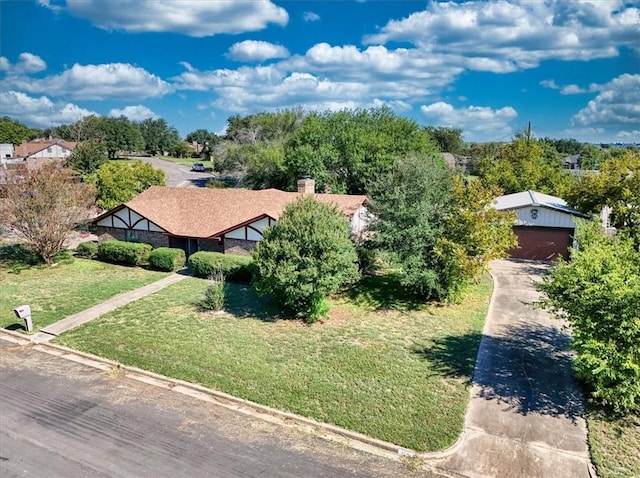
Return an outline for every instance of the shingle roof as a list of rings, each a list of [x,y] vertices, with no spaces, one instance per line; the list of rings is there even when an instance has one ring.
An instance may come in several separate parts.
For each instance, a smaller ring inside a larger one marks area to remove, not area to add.
[[[50,140],[46,139],[38,139],[27,142],[24,142],[15,148],[15,157],[26,157],[34,154],[54,145],[58,144],[63,147],[71,151],[72,151],[78,143],[55,139]]]
[[[531,206],[539,206],[557,210],[577,216],[582,216],[584,215],[571,207],[561,198],[529,190],[525,191],[501,196],[494,200],[493,205],[497,210],[508,210]]]
[[[291,192],[286,192],[275,189],[259,190],[201,188],[176,188],[160,186],[152,186],[131,201],[117,208],[128,207],[173,235],[198,238],[214,237],[239,225],[266,215],[278,219],[287,204],[296,200],[302,194]],[[315,199],[324,203],[334,203],[346,216],[351,217],[366,200],[365,195],[315,194]],[[95,221],[111,214],[115,208],[99,216]]]

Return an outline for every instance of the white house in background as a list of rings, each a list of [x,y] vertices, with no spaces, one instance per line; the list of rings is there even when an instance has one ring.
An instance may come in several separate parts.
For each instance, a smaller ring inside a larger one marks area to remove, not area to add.
[[[78,143],[65,141],[60,139],[48,138],[50,139],[39,138],[28,142],[24,142],[15,148],[14,157],[14,161],[23,161],[26,165],[28,169],[34,169],[46,163],[53,161],[58,161],[67,159],[72,153]]]
[[[0,164],[2,164],[8,159],[12,158],[14,155],[14,148],[13,144],[3,143],[1,144],[0,145]]]
[[[569,258],[569,248],[573,243],[576,224],[575,219],[588,217],[571,207],[561,198],[533,191],[526,191],[502,196],[495,199],[493,205],[496,209],[515,212],[517,216],[513,229],[518,239],[519,246],[515,249],[509,251],[510,257],[535,260],[552,260],[558,257]]]

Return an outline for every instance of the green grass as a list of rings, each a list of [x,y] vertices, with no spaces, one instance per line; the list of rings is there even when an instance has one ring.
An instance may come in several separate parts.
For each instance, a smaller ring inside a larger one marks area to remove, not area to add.
[[[203,164],[207,172],[211,172],[213,163],[211,161],[207,161],[200,158],[178,158],[170,156],[156,156],[156,159],[160,159],[166,161],[191,167],[194,163],[198,162]]]
[[[249,400],[338,425],[416,450],[434,450],[444,448],[455,441],[462,429],[470,379],[485,317],[492,284],[488,277],[475,286],[463,304],[448,307],[422,306],[409,300],[393,304],[381,289],[369,296],[357,291],[333,299],[330,320],[309,326],[297,321],[279,320],[268,300],[258,298],[249,286],[227,284],[227,314],[218,315],[202,311],[197,305],[207,284],[206,280],[190,278],[57,337],[57,343],[162,374],[211,387]],[[371,287],[389,278],[372,278]]]
[[[142,269],[119,266],[78,258],[69,263],[62,263],[52,267],[41,265],[32,265],[28,256],[11,253],[18,250],[17,246],[0,246],[0,327],[18,330],[22,330],[22,322],[15,318],[13,307],[28,303],[31,307],[35,332],[65,317],[95,305],[122,292],[132,290],[155,281],[167,275],[167,273],[153,272]]]
[[[635,478],[640,477],[640,415],[631,415],[621,418],[612,416],[600,409],[590,406],[587,415],[587,422],[589,433],[589,445],[592,459],[600,478]]]

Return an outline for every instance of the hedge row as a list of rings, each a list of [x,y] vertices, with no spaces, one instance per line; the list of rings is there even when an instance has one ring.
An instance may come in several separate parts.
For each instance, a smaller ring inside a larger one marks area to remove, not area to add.
[[[193,254],[189,257],[188,263],[192,275],[203,278],[208,278],[217,271],[221,271],[226,279],[231,282],[238,282],[249,283],[252,279],[252,259],[247,256],[226,255],[221,253],[201,251]]]
[[[75,251],[76,256],[86,258],[92,259],[96,257],[98,248],[98,244],[92,241],[88,241],[79,244],[76,248]]]
[[[181,269],[185,266],[186,258],[184,250],[177,248],[159,247],[161,248],[154,249],[150,254],[148,260],[150,267],[157,270],[170,272],[171,271],[176,271]]]
[[[147,261],[152,250],[152,246],[150,244],[119,241],[106,241],[98,244],[97,254],[97,258],[102,261],[118,264],[135,266],[143,264]]]

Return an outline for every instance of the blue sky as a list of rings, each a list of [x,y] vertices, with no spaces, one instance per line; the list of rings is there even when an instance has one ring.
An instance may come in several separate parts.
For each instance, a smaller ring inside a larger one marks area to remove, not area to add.
[[[301,107],[306,111],[387,106],[422,125],[462,127],[466,141],[507,141],[530,121],[536,137],[562,137],[594,142],[640,142],[640,3],[611,0],[509,0],[456,2],[383,0],[353,1],[171,0],[0,0],[0,116],[8,115],[31,126],[44,127],[75,121],[89,114],[127,116],[134,120],[162,116],[183,135],[200,128],[223,133],[228,116]]]

